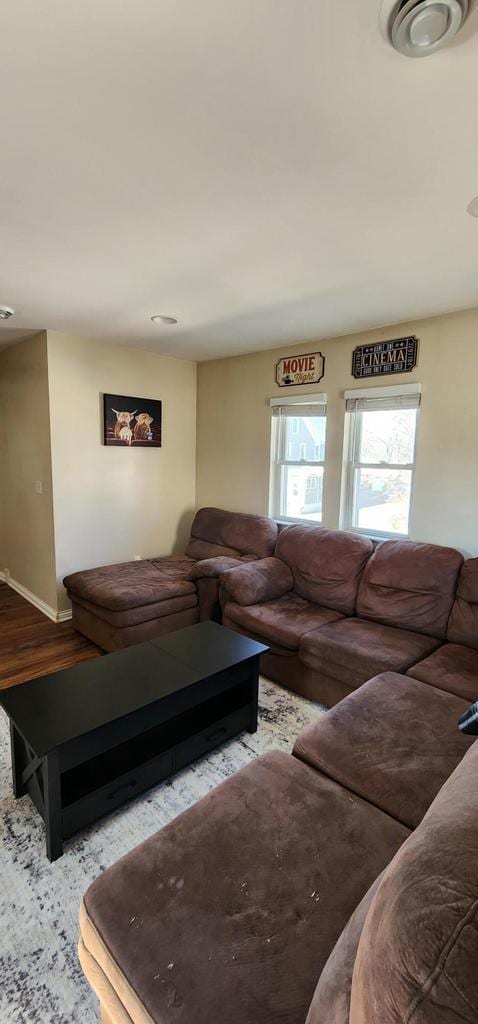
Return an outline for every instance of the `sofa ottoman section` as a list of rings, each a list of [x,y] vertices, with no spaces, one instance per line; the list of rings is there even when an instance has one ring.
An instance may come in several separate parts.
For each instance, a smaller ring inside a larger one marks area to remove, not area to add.
[[[96,879],[85,895],[81,916],[81,944],[89,955],[83,958],[85,970],[113,1024],[130,1019],[137,1024],[162,1024],[260,1021],[265,1024],[303,1024],[319,974],[348,919],[374,880],[409,835],[408,830],[380,811],[287,754],[271,752],[248,765]],[[118,1000],[126,1017],[117,1014]]]
[[[418,825],[441,787],[472,744],[473,738],[461,734],[457,727],[458,718],[467,708],[466,702],[452,695],[400,674],[388,671],[370,680],[338,704],[300,734],[294,746],[294,755],[317,770],[331,777],[410,828]]]

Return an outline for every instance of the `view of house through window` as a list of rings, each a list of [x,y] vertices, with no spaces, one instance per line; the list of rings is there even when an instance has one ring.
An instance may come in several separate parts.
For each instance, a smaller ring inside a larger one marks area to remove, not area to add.
[[[348,398],[346,408],[351,418],[349,424],[349,457],[346,478],[345,511],[344,527],[378,535],[408,535],[415,457],[416,428],[420,396],[418,392],[411,394],[392,394],[385,397],[373,397],[372,388],[370,398]]]
[[[288,520],[304,520],[317,523],[322,521],[322,505],[326,431],[326,412],[325,397],[312,401],[309,396],[307,404],[277,405],[273,407],[274,420],[272,482],[272,514],[277,518]]]

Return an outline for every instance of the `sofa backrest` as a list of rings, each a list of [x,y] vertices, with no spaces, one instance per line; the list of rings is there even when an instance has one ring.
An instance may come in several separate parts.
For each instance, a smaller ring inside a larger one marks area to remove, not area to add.
[[[354,615],[358,585],[363,568],[373,551],[372,542],[364,537],[340,531],[334,531],[319,527],[292,525],[282,530],[278,537],[275,554],[288,565],[294,575],[294,591],[300,596],[310,601],[349,615]]]
[[[478,799],[478,746],[476,742],[442,788],[419,826],[399,850],[387,869],[367,915],[358,946],[353,975],[349,1024],[475,1024],[478,1019]]]
[[[431,544],[391,540],[380,543],[366,566],[360,583],[357,600],[357,615],[362,618],[445,639],[448,621],[455,595],[458,577],[463,561],[462,555],[454,549]]]
[[[235,557],[246,556],[260,558],[269,556],[273,553],[278,533],[277,524],[271,519],[265,516],[241,513],[206,507],[201,509],[196,513],[191,530],[191,535],[186,552],[188,556],[199,560],[218,556]]]
[[[466,560],[459,575],[456,597],[448,624],[447,639],[451,642],[466,645],[478,649],[478,558]]]

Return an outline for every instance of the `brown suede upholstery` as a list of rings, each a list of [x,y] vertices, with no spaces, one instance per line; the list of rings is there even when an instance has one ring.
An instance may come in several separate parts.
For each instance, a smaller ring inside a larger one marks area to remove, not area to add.
[[[367,916],[360,940],[353,975],[350,1024],[476,1024],[478,1017],[478,800],[477,792],[478,747],[475,743],[440,792],[421,824],[400,850],[387,870]]]
[[[379,545],[366,565],[360,584],[357,599],[357,616],[390,626],[426,634],[442,639],[446,638],[447,625],[455,595],[457,580],[463,561],[462,555],[454,549],[429,544],[415,543],[408,541],[387,541]]]
[[[178,612],[197,607],[198,603],[197,593],[193,591],[181,596],[174,597],[148,604],[140,605],[122,610],[114,611],[100,605],[94,604],[77,597],[74,604],[83,608],[116,628],[126,627],[161,618]]]
[[[215,557],[193,562],[188,574],[188,579],[192,581],[197,581],[198,579],[209,578],[216,579],[227,570],[240,567],[244,564],[245,559],[247,562],[249,556],[233,557],[227,556],[217,556]]]
[[[360,575],[373,550],[372,542],[364,537],[339,531],[333,531],[318,527],[294,525],[282,530],[277,541],[275,555],[290,567],[294,578],[294,592],[309,601],[335,610],[345,615],[353,615],[355,611],[356,596]]]
[[[172,575],[171,559],[167,559],[166,572],[161,571],[159,562],[144,560],[105,566],[69,575],[64,579],[64,584],[69,594],[73,596],[112,611],[123,611],[176,597],[195,593],[194,584],[187,578],[192,564],[191,560],[182,558],[177,560],[177,576]]]
[[[359,942],[367,915],[383,876],[383,872],[376,879],[361,901],[349,920],[330,955],[320,976],[305,1024],[349,1024],[350,1005],[353,971]]]
[[[178,628],[178,622],[184,625],[211,617],[219,620],[218,579],[224,568],[272,554],[277,536],[277,524],[266,517],[233,513],[215,509],[200,509],[195,517],[187,553],[101,567],[71,574],[63,581],[73,605],[73,625],[105,650],[115,650],[168,631]],[[205,558],[209,562],[200,576],[195,574],[196,558]],[[209,585],[199,585],[198,580],[210,579]],[[178,620],[179,612],[190,612]],[[204,603],[197,610],[198,599]],[[156,635],[154,628],[155,619],[157,624]]]
[[[185,553],[196,560],[220,556],[233,557],[240,555],[252,555],[258,558],[266,557],[273,552],[278,532],[277,524],[269,517],[235,512],[234,513],[214,508],[202,508],[197,512],[191,528],[191,537]]]
[[[374,547],[366,538],[319,527],[286,526],[280,531],[274,557],[222,574],[220,581],[220,593],[224,624],[266,642],[272,649],[261,659],[262,671],[271,678],[314,699],[334,703],[351,690],[346,680],[332,678],[334,674],[327,671],[311,672],[305,665],[280,659],[297,650],[301,637],[311,631],[339,620],[354,609],[360,574]]]
[[[372,677],[386,671],[404,672],[412,665],[424,658],[439,646],[439,641],[432,637],[355,618],[347,618],[306,634],[300,641],[300,657],[303,662],[318,673],[324,673],[340,681],[352,690]]]
[[[419,824],[438,791],[467,751],[474,738],[460,734],[457,728],[458,717],[466,710],[467,704],[459,698],[393,672],[388,672],[371,679],[300,734],[294,746],[294,754],[306,763],[329,776],[411,828]]]
[[[303,1024],[319,975],[346,922],[368,888],[409,834],[403,826],[324,776],[286,754],[272,753],[257,759],[100,876],[86,894],[82,938],[132,1018],[138,1021],[137,1000],[156,1024],[210,1024],[227,1020],[227,1024]]]
[[[466,560],[463,566],[459,577],[456,597],[448,625],[447,637],[450,642],[478,649],[478,558]]]
[[[72,613],[72,621],[74,628],[87,637],[105,651],[111,652],[153,639],[176,630],[181,629],[199,622],[199,609],[196,602],[194,607],[149,620],[139,622],[133,625],[119,627],[105,620],[89,610],[82,604],[78,602],[73,602]]]
[[[264,603],[244,607],[229,600],[224,607],[224,620],[240,626],[249,636],[251,632],[267,641],[292,650],[298,650],[301,637],[309,631],[316,630],[326,624],[341,618],[340,613],[314,605],[293,593],[289,593],[276,600],[270,600]]]
[[[221,585],[233,602],[245,606],[271,601],[281,597],[292,590],[294,581],[291,571],[285,563],[276,557],[269,557],[250,564],[240,569],[234,568],[221,574]]]
[[[407,671],[407,675],[421,680],[430,685],[454,694],[469,702],[478,700],[478,651],[473,648],[452,643],[443,646],[429,657],[415,665]]]

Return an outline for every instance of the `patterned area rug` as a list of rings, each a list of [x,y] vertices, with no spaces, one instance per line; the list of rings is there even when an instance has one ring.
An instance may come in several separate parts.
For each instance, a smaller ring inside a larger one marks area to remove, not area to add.
[[[82,973],[77,959],[78,911],[83,892],[99,873],[194,803],[207,792],[260,754],[273,749],[289,751],[297,734],[321,713],[321,707],[266,680],[261,680],[259,729],[254,736],[246,733],[149,792],[68,842],[63,857],[52,865],[46,860],[43,823],[27,796],[15,802],[11,792],[9,735],[7,718],[0,710],[0,1024],[98,1024],[97,1001]]]

